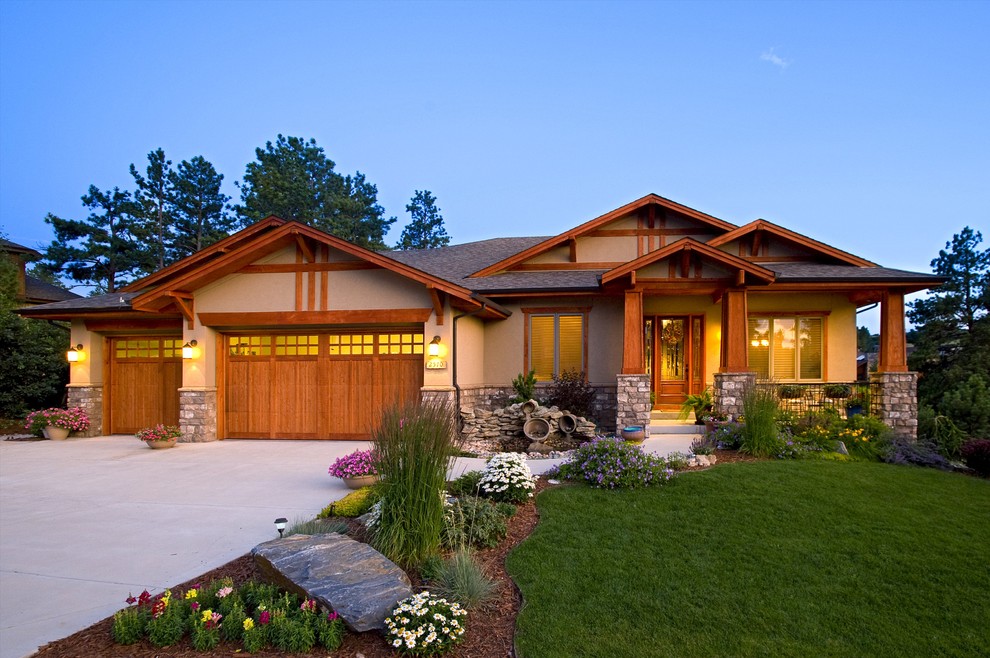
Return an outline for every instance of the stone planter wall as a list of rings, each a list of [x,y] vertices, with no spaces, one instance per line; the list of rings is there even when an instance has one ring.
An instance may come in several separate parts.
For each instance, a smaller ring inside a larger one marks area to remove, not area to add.
[[[756,372],[744,372],[740,373],[714,373],[714,393],[715,411],[724,414],[728,414],[735,418],[743,413],[743,399],[747,390],[756,385]]]
[[[515,392],[511,386],[465,386],[461,388],[460,397],[460,405],[461,409],[483,410],[494,411],[505,407],[508,400],[515,396]],[[608,385],[592,385],[595,395],[590,416],[597,424],[599,432],[614,432],[616,429],[613,423],[616,416],[616,387]],[[537,398],[545,394],[546,385],[539,385],[537,389]]]
[[[880,418],[886,424],[891,427],[896,436],[913,440],[917,439],[918,412],[917,395],[917,382],[918,374],[914,372],[881,372],[871,374],[871,380],[882,385],[882,390],[879,408]]]
[[[217,408],[216,389],[193,389],[179,388],[179,427],[182,434],[181,442],[205,442],[217,440]]]
[[[517,403],[505,408],[492,411],[482,408],[461,407],[460,414],[463,426],[462,435],[465,442],[464,449],[475,453],[492,453],[501,451],[503,441],[523,436],[523,425],[527,419],[522,410],[522,404]],[[564,435],[558,428],[557,421],[564,413],[556,407],[544,407],[540,406],[529,416],[535,418],[545,418],[550,425],[550,437],[560,437]],[[579,416],[577,430],[570,436],[582,441],[589,440],[595,436],[595,424]]]
[[[617,378],[616,397],[616,428],[631,426],[649,426],[652,408],[650,398],[651,388],[649,374],[618,374]]]
[[[75,385],[69,384],[67,388],[67,407],[81,407],[86,413],[90,421],[90,429],[80,432],[75,432],[73,436],[82,437],[92,437],[102,435],[103,385]]]

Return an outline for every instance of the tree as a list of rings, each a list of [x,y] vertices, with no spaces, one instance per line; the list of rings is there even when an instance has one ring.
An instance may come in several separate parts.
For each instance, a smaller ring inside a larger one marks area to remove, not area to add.
[[[857,330],[857,348],[859,352],[866,354],[872,353],[877,351],[877,338],[872,334],[868,328],[864,326],[860,326]]]
[[[915,333],[915,350],[909,360],[910,367],[920,373],[918,389],[920,403],[933,408],[938,413],[951,414],[956,424],[973,436],[990,436],[990,338],[990,249],[981,251],[982,235],[967,226],[953,238],[931,263],[934,273],[947,278],[946,283],[925,298],[912,303],[907,317],[918,327]]]
[[[196,156],[188,161],[182,161],[170,176],[173,194],[174,235],[169,251],[169,259],[173,262],[192,254],[228,236],[234,228],[235,220],[228,212],[230,197],[220,192],[224,176],[218,173],[210,162],[201,156]]]
[[[146,169],[146,177],[140,174],[133,163],[129,167],[137,188],[134,193],[135,211],[138,221],[135,228],[148,246],[149,262],[143,266],[148,273],[162,269],[168,264],[168,249],[172,239],[172,211],[174,191],[174,173],[171,169],[172,162],[166,159],[163,149],[159,148],[148,154],[148,165]]]
[[[418,249],[439,247],[448,245],[451,239],[445,230],[444,221],[440,210],[436,205],[436,199],[429,190],[416,190],[410,203],[406,205],[406,211],[411,214],[411,221],[404,228],[395,249]]]
[[[247,164],[243,182],[237,184],[241,194],[241,204],[235,207],[245,226],[271,215],[304,223],[371,249],[384,249],[384,235],[396,218],[384,219],[384,210],[377,202],[377,188],[359,172],[352,176],[343,176],[334,170],[335,165],[313,139],[306,140],[279,134],[275,143],[267,142],[265,148],[256,148],[257,161]]]
[[[64,271],[72,279],[84,285],[93,287],[95,293],[111,293],[135,276],[148,262],[148,253],[135,235],[134,203],[129,192],[116,188],[104,192],[92,184],[87,194],[82,197],[83,204],[92,211],[86,220],[64,219],[49,213],[44,220],[53,227],[55,239],[44,251],[43,267],[52,272]]]
[[[0,416],[7,418],[22,417],[27,411],[57,405],[61,402],[68,379],[68,365],[64,359],[69,343],[68,327],[49,322],[22,318],[12,310],[17,307],[18,268],[0,248],[0,359],[5,366],[0,370]]]

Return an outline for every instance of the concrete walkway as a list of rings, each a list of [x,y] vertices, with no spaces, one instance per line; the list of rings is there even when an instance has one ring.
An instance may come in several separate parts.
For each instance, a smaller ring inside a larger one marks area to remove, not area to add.
[[[124,598],[147,589],[153,593],[188,580],[244,554],[257,544],[275,537],[274,518],[284,516],[291,521],[311,519],[327,504],[347,494],[342,482],[326,474],[330,463],[339,456],[368,447],[366,442],[280,441],[234,441],[180,445],[170,450],[151,450],[131,436],[118,436],[38,442],[0,441],[0,658],[19,658],[32,654],[38,646],[74,633],[110,615],[125,605]],[[692,437],[667,436],[648,439],[643,447],[651,452],[687,451]],[[457,459],[452,474],[483,468],[484,459]],[[560,460],[531,461],[533,473],[541,473]]]

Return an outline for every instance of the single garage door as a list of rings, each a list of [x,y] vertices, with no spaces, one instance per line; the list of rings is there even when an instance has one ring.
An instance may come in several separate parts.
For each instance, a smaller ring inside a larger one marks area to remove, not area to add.
[[[182,379],[181,338],[162,336],[111,338],[109,381],[110,385],[109,432],[115,434],[132,434],[143,428],[158,424],[177,425],[179,418],[179,389]]]
[[[418,400],[423,382],[424,335],[421,327],[383,328],[371,327],[330,332],[242,334],[224,336],[226,351],[224,403],[225,407],[225,436],[229,438],[311,438],[364,439],[370,436],[381,408]]]

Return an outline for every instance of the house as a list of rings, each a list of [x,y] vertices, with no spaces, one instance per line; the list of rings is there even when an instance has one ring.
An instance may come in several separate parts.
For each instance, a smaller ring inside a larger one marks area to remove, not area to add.
[[[86,406],[99,433],[130,433],[159,421],[180,425],[187,441],[231,438],[366,438],[383,404],[440,396],[459,406],[476,406],[506,390],[515,375],[533,369],[542,382],[567,369],[583,371],[597,391],[596,414],[606,429],[647,422],[652,408],[678,407],[685,396],[713,385],[720,408],[739,413],[742,391],[761,377],[781,382],[851,382],[857,378],[856,308],[879,302],[881,308],[880,365],[875,377],[882,387],[881,414],[900,434],[913,435],[916,423],[915,374],[906,371],[904,295],[938,285],[942,280],[932,275],[889,269],[762,219],[737,226],[652,193],[553,237],[499,238],[434,249],[375,253],[299,223],[269,217],[114,294],[52,303],[21,311],[29,317],[72,320],[72,344],[82,344],[82,358],[71,366],[70,403]]]
[[[0,239],[0,253],[17,267],[18,279],[16,302],[27,305],[36,305],[65,300],[76,299],[80,296],[67,290],[51,284],[36,277],[26,274],[26,266],[28,261],[41,258],[41,254],[35,250],[4,239]]]

